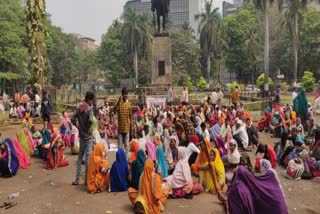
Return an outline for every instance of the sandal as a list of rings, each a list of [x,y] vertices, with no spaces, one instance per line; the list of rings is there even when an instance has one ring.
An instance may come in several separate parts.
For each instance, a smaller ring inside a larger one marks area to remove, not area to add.
[[[72,184],[74,186],[78,186],[79,184],[79,182],[77,181],[73,181]]]
[[[17,205],[17,203],[15,202],[10,202],[9,205],[4,209],[9,209]]]

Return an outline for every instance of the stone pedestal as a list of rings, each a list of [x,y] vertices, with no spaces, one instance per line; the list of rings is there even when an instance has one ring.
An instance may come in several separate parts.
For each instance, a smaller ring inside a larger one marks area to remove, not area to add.
[[[171,44],[171,38],[167,35],[155,35],[152,42],[152,56],[151,54],[152,59],[151,72],[152,72],[151,79],[151,84],[153,87],[166,88],[168,87],[168,85],[172,86],[172,65]]]

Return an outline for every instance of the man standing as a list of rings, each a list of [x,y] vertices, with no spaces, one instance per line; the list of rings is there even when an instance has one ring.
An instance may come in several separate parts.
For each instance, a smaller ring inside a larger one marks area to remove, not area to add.
[[[173,90],[171,86],[168,87],[167,98],[166,99],[167,105],[171,106],[173,101]]]
[[[292,94],[292,104],[294,100],[297,96],[298,94],[298,92],[297,87],[294,87]]]
[[[231,94],[232,100],[232,104],[233,104],[236,111],[237,111],[237,105],[240,101],[240,98],[239,89],[237,85],[233,91],[232,92],[232,96]]]
[[[218,95],[215,89],[214,89],[211,95],[211,105],[212,103],[214,110],[215,108],[215,107],[218,101]]]
[[[127,152],[129,141],[129,139],[130,129],[134,126],[130,123],[132,123],[132,118],[131,105],[129,101],[128,100],[128,92],[126,88],[122,88],[122,95],[119,99],[117,103],[114,107],[113,111],[117,112],[118,118],[118,147],[123,147]]]
[[[43,91],[43,96],[41,104],[41,112],[44,123],[48,122],[49,124],[50,122],[51,106],[51,104],[48,98],[48,95],[46,91],[44,93]]]
[[[82,160],[84,155],[86,155],[85,157],[86,161],[85,174],[85,185],[87,181],[87,173],[90,155],[91,155],[93,147],[93,139],[91,125],[94,117],[93,113],[93,109],[92,107],[95,94],[91,91],[88,91],[85,96],[85,102],[82,104],[80,106],[73,115],[71,120],[74,126],[78,123],[78,127],[80,138],[80,149],[79,151],[77,163],[76,178],[72,185],[79,185],[81,169]]]
[[[220,84],[217,88],[217,98],[218,96],[217,104],[220,110],[221,108],[222,110],[222,105],[223,95],[224,97],[222,90],[221,92],[221,88]]]

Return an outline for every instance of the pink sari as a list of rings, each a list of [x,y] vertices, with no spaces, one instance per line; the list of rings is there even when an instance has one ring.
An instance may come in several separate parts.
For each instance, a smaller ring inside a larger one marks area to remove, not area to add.
[[[17,139],[14,139],[13,141],[13,145],[16,152],[17,158],[18,156],[19,164],[19,169],[24,169],[28,168],[31,164],[31,163],[28,157],[23,149],[21,145]]]
[[[33,156],[34,154],[35,145],[31,135],[28,129],[27,128],[23,128],[23,131],[27,139],[30,151],[30,155]]]

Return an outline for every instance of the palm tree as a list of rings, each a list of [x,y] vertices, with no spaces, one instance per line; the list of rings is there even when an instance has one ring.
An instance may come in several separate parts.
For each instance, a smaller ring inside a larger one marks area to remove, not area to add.
[[[291,33],[292,33],[293,45],[293,53],[294,59],[293,70],[294,76],[293,80],[294,84],[294,86],[297,82],[298,58],[299,40],[299,18],[301,10],[306,9],[307,4],[309,0],[278,0],[279,5],[278,6],[282,14],[282,24],[286,25]]]
[[[218,15],[218,8],[212,9],[212,0],[209,1],[211,2],[207,1],[206,0],[204,10],[202,13],[195,15],[195,20],[199,22],[200,44],[201,49],[207,54],[207,76],[208,84],[210,84],[210,75],[211,63],[210,59],[212,55],[214,48],[218,46],[220,35],[221,37],[220,30],[222,24],[221,23],[221,18],[219,13]]]
[[[269,27],[268,8],[268,3],[272,4],[274,0],[244,0],[247,1],[253,1],[257,9],[261,10],[263,12],[264,26],[264,70],[265,74],[264,83],[264,89],[267,94],[269,90],[268,78],[269,80],[269,47],[270,49],[269,40]]]
[[[123,39],[131,53],[132,53],[135,76],[136,85],[138,85],[138,52],[139,48],[143,47],[147,47],[150,40],[150,35],[148,29],[149,29],[148,24],[149,26],[148,18],[145,16],[137,14],[132,8],[128,8],[123,15],[124,22],[123,29]]]

